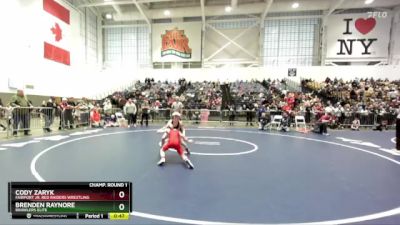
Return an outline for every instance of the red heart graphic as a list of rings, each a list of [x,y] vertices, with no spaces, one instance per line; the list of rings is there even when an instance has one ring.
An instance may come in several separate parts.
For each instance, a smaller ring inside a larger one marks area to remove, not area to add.
[[[356,29],[361,33],[365,35],[366,34],[370,32],[375,26],[376,24],[376,20],[374,18],[362,19],[364,18],[360,18],[356,20],[355,25]]]

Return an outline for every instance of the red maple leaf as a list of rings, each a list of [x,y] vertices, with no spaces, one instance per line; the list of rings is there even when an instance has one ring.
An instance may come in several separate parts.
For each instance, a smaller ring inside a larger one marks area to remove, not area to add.
[[[62,31],[58,23],[55,23],[55,26],[51,28],[52,33],[55,35],[55,39],[57,42],[61,40],[62,38]]]

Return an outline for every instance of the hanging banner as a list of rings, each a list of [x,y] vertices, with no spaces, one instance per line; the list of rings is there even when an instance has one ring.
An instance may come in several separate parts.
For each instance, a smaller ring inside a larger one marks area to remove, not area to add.
[[[388,56],[388,49],[392,16],[390,12],[383,12],[379,14],[368,13],[352,14],[342,14],[329,16],[327,24],[327,52],[326,56],[327,60],[335,61],[380,61],[387,60]]]
[[[152,24],[152,56],[153,62],[186,62],[201,61],[201,30],[202,24],[198,22],[189,22],[185,23],[154,24]]]

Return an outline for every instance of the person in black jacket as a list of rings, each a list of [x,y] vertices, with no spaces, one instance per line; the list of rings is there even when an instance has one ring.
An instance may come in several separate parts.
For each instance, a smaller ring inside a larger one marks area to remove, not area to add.
[[[233,104],[229,106],[229,112],[228,110],[229,120],[229,125],[232,126],[234,125],[235,115],[236,114],[235,110],[235,106]]]
[[[250,126],[253,126],[253,119],[255,111],[254,105],[251,101],[250,103],[246,105],[246,127],[250,122]]]
[[[54,102],[52,98],[49,98],[49,99],[47,102],[43,101],[42,106],[41,112],[43,115],[45,120],[45,124],[43,129],[45,133],[46,132],[50,132],[52,131],[50,128],[54,121],[54,113],[56,108],[57,110],[57,106]]]

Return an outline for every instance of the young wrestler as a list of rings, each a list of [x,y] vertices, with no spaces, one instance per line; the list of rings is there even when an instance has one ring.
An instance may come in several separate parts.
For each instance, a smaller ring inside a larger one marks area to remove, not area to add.
[[[181,144],[182,144],[182,140],[185,140],[191,142],[191,140],[187,139],[178,129],[172,128],[167,128],[166,132],[168,136],[167,142],[161,147],[160,151],[160,155],[161,159],[160,160],[157,164],[160,166],[163,166],[166,160],[165,159],[165,151],[166,151],[171,148],[177,150],[178,153],[189,169],[193,169],[194,167],[190,160],[187,158],[183,151]]]
[[[178,112],[174,112],[172,115],[172,119],[168,121],[166,125],[158,131],[160,132],[164,132],[167,128],[171,128],[178,129],[184,136],[185,134],[185,130],[181,121],[181,114]],[[160,146],[163,146],[167,137],[167,133],[164,133],[164,134],[160,143]],[[184,146],[187,154],[191,154],[187,145],[183,140],[182,142],[182,146]]]

